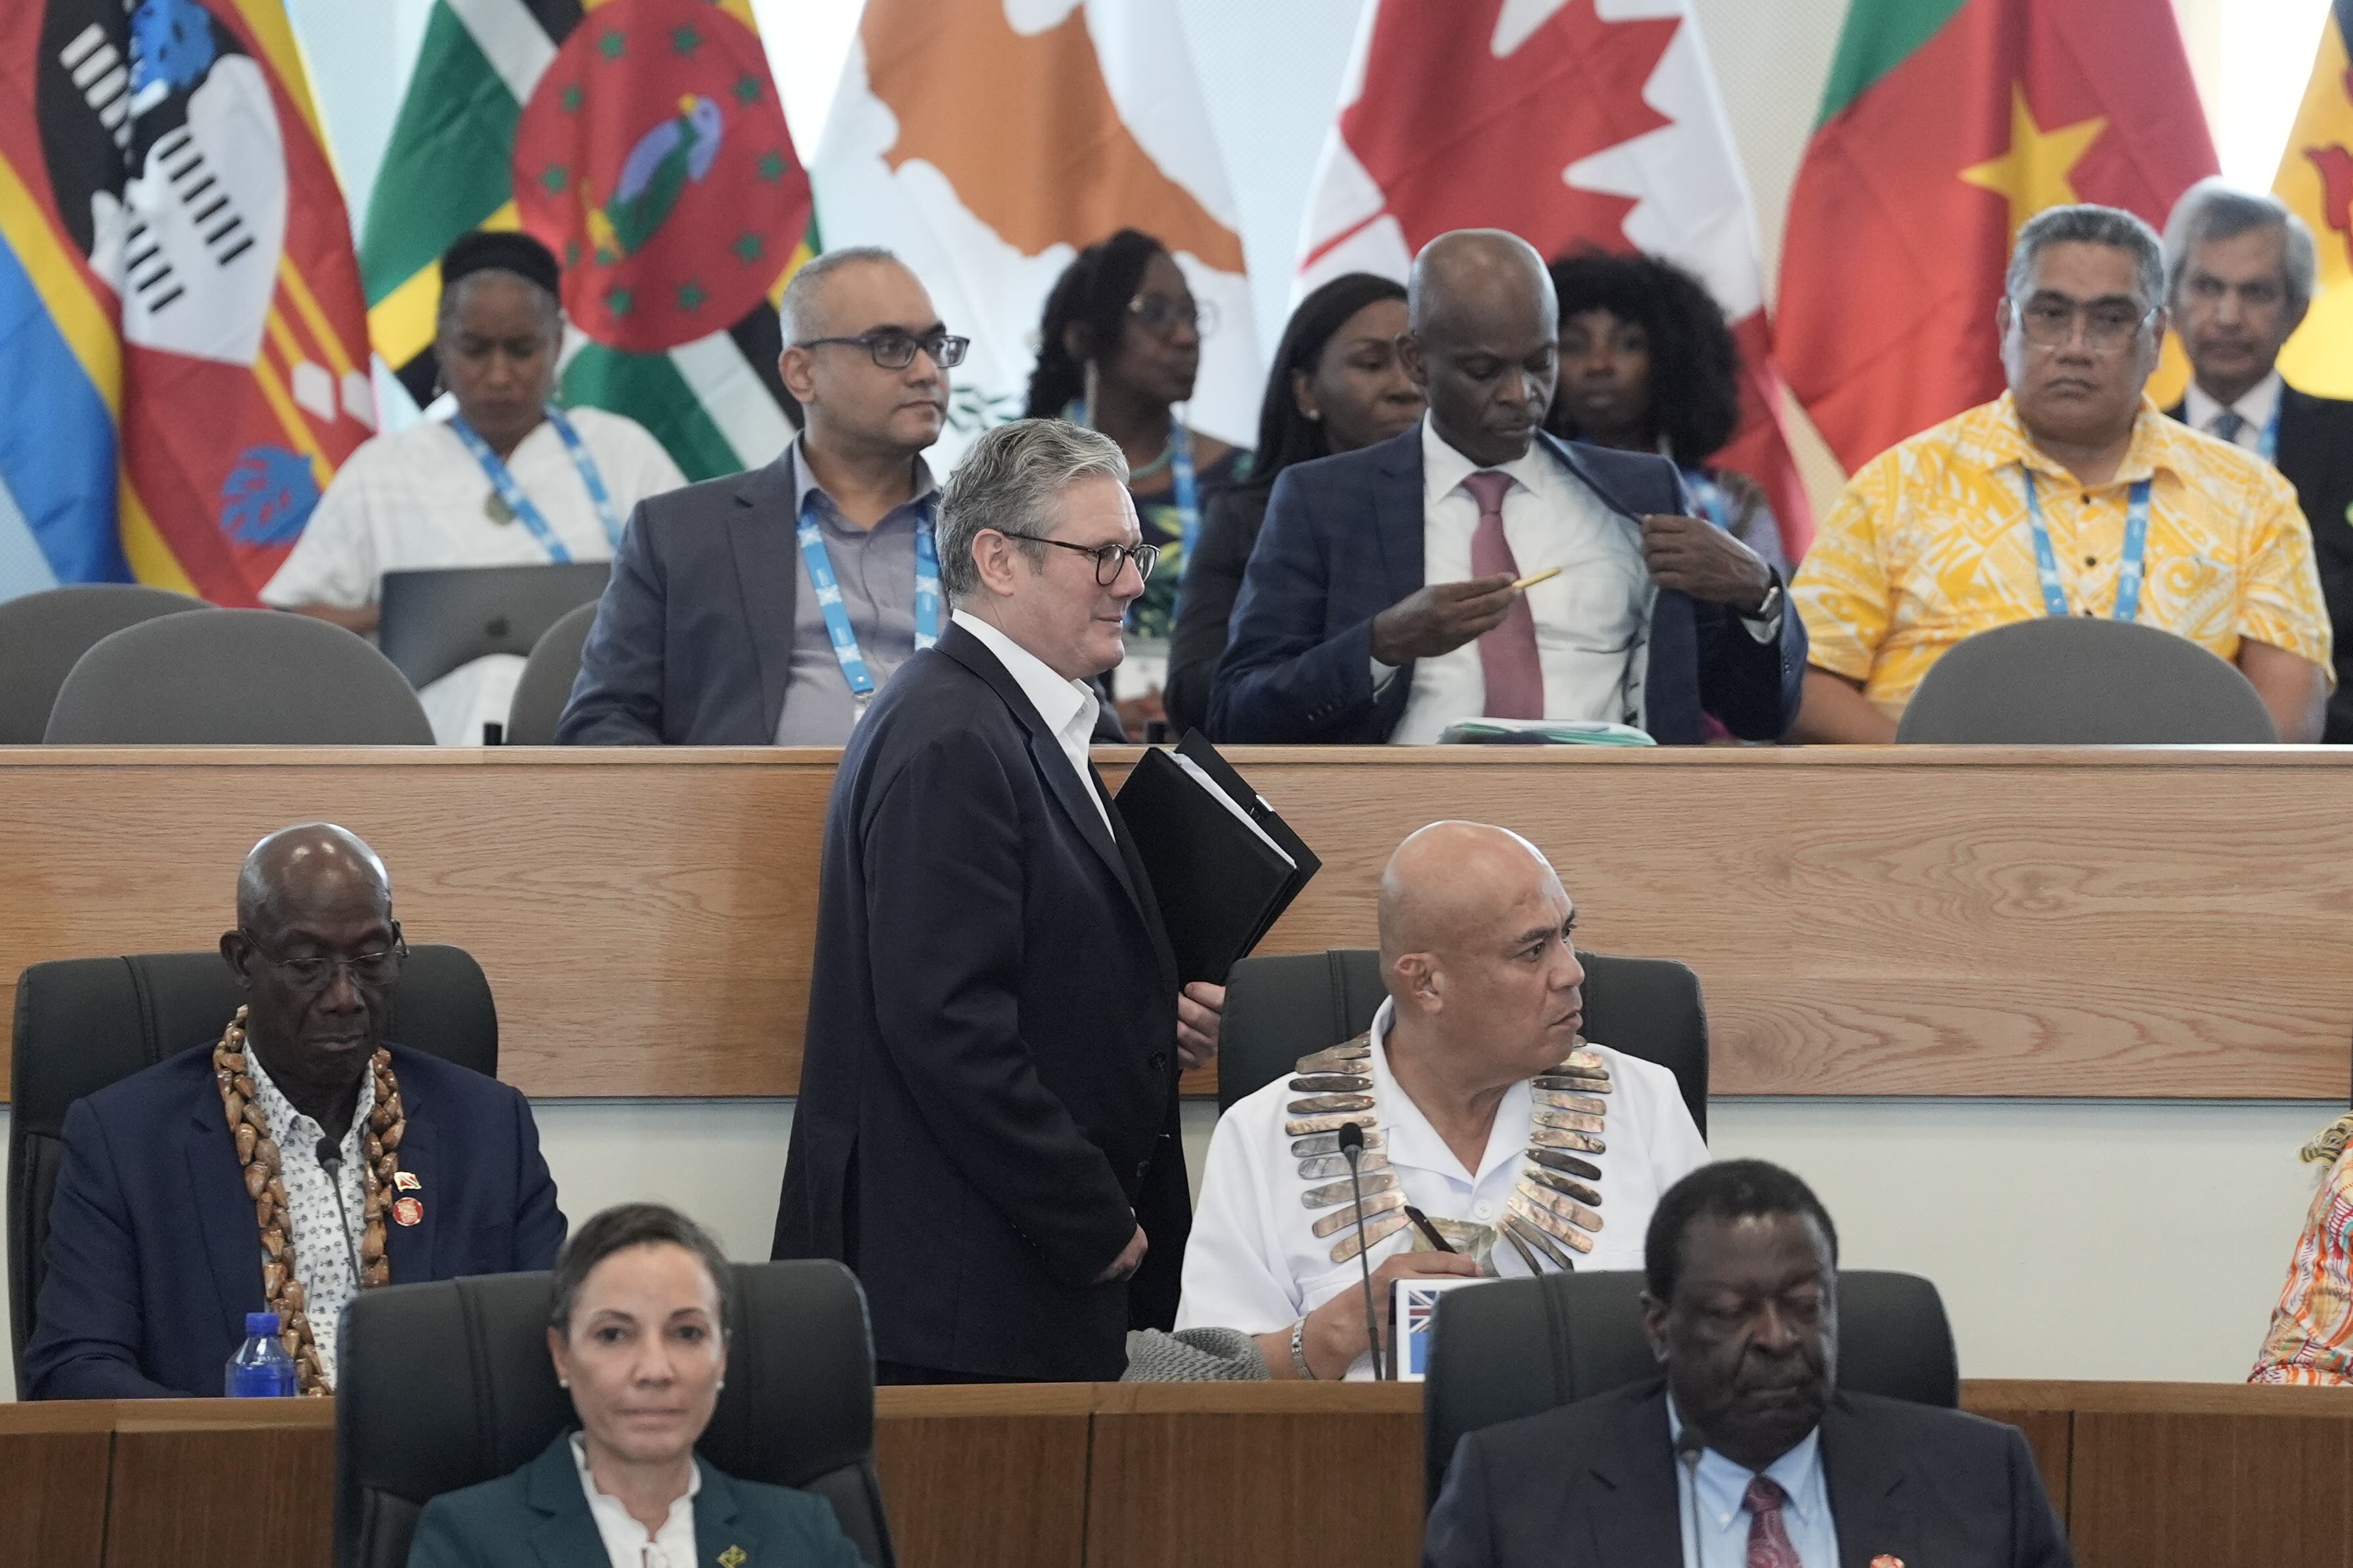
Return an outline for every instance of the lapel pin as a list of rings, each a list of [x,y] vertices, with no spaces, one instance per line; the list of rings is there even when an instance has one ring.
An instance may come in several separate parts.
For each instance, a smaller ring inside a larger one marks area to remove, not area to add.
[[[747,1561],[748,1554],[738,1545],[731,1545],[716,1558],[722,1568],[740,1568],[743,1563]]]
[[[413,1226],[420,1222],[425,1212],[420,1201],[414,1197],[403,1197],[394,1205],[392,1212],[395,1222],[405,1226]]]
[[[421,1191],[421,1181],[414,1173],[402,1170],[395,1172],[394,1180],[396,1190],[405,1192]]]

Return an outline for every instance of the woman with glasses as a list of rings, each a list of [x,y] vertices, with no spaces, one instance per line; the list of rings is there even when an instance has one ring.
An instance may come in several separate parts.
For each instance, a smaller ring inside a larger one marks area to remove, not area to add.
[[[567,1244],[553,1275],[547,1349],[579,1423],[508,1476],[433,1499],[419,1518],[407,1562],[412,1568],[535,1562],[618,1568],[691,1568],[713,1562],[733,1568],[864,1568],[828,1503],[805,1491],[732,1479],[698,1457],[694,1447],[711,1420],[727,1371],[734,1299],[733,1271],[712,1238],[691,1219],[661,1205],[629,1204],[603,1211],[587,1221]]]
[[[364,634],[376,629],[382,577],[388,572],[606,561],[618,549],[626,519],[639,500],[681,487],[685,478],[654,437],[628,418],[594,409],[561,409],[556,401],[557,365],[564,335],[557,259],[540,241],[519,232],[474,231],[459,238],[443,256],[436,351],[448,411],[364,443],[341,468],[307,519],[290,513],[284,531],[294,546],[259,596],[268,605],[312,616]],[[476,659],[427,685],[419,694],[440,743],[481,744],[485,721],[504,722],[525,659],[501,653]]]
[[[1555,261],[1549,268],[1559,298],[1559,377],[1547,425],[1555,435],[1599,446],[1662,454],[1676,461],[1699,514],[1732,534],[1786,578],[1788,565],[1778,523],[1761,488],[1749,477],[1714,467],[1708,461],[1735,434],[1740,416],[1738,350],[1720,307],[1698,279],[1661,258],[1588,251]]]
[[[1250,454],[1185,426],[1177,412],[1193,394],[1203,338],[1218,326],[1213,307],[1195,299],[1180,269],[1159,240],[1134,229],[1124,229],[1082,251],[1054,285],[1046,303],[1025,413],[1029,417],[1061,417],[1100,431],[1120,443],[1131,467],[1130,487],[1146,542],[1160,547],[1161,566],[1130,612],[1127,632],[1146,644],[1168,643],[1187,553],[1199,538],[1208,495],[1246,475]],[[1140,738],[1146,724],[1165,717],[1157,687],[1117,705],[1128,733]]]
[[[1275,354],[1262,402],[1255,458],[1247,478],[1207,499],[1199,543],[1187,563],[1170,650],[1164,702],[1171,731],[1181,732],[1206,723],[1215,666],[1225,648],[1228,624],[1278,475],[1293,464],[1372,445],[1414,427],[1425,407],[1422,395],[1404,372],[1396,342],[1407,331],[1406,289],[1393,279],[1357,272],[1333,279],[1310,293],[1295,310]]]

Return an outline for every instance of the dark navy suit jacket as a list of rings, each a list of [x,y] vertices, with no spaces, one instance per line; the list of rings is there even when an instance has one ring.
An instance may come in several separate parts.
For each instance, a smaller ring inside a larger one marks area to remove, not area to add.
[[[1672,1568],[1683,1563],[1682,1525],[1664,1384],[1657,1380],[1469,1434],[1459,1442],[1425,1533],[1423,1568]],[[1835,1395],[1820,1424],[1820,1448],[1841,1568],[1862,1568],[1883,1557],[1941,1568],[2073,1568],[2073,1560],[2021,1431],[1972,1415],[1863,1394]]]
[[[435,1498],[423,1510],[412,1543],[407,1568],[509,1568],[534,1563],[543,1568],[599,1568],[610,1560],[585,1495],[566,1433],[522,1468],[500,1479]],[[863,1560],[824,1500],[807,1492],[731,1478],[697,1458],[702,1484],[692,1501],[696,1555],[699,1563],[732,1563],[734,1568],[863,1568]]]
[[[262,1259],[255,1216],[224,1116],[207,1044],[183,1052],[75,1103],[69,1111],[47,1249],[47,1268],[25,1353],[26,1398],[219,1396],[227,1361],[243,1342],[245,1314],[264,1310]],[[527,1100],[516,1089],[438,1058],[392,1046],[392,1062],[408,1121],[397,1154],[400,1169],[417,1175],[423,1216],[416,1226],[387,1225],[386,1256],[394,1283],[551,1268],[566,1231]]]
[[[1288,468],[1278,479],[1235,605],[1228,646],[1214,681],[1208,731],[1216,740],[1246,742],[1385,742],[1404,714],[1414,675],[1409,663],[1375,695],[1371,667],[1371,624],[1376,616],[1424,586],[1424,479],[1420,426],[1373,447]],[[1746,740],[1777,740],[1798,712],[1807,643],[1800,619],[1785,601],[1777,641],[1759,643],[1729,608],[1662,589],[1655,595],[1646,679],[1646,729],[1661,744],[1696,744],[1704,739],[1704,712]],[[1630,518],[1691,510],[1673,464],[1662,458],[1567,443],[1539,433],[1540,444],[1610,508]]]

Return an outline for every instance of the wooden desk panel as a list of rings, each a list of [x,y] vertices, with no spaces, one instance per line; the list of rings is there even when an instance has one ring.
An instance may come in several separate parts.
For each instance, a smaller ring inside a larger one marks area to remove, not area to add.
[[[1370,943],[1377,871],[1402,835],[1438,816],[1471,816],[1523,830],[1560,864],[1595,950],[1684,958],[1707,988],[1717,1093],[2344,1098],[2353,1017],[2353,755],[2328,749],[2118,752],[1959,749],[1533,752],[1518,749],[1242,748],[1234,759],[1324,857],[1325,870],[1270,938],[1270,952]],[[391,864],[401,917],[414,938],[467,946],[489,971],[501,1009],[503,1075],[533,1095],[779,1096],[795,1091],[815,917],[816,867],[834,753],[818,751],[166,751],[0,750],[0,975],[43,958],[206,946],[230,920],[235,866],[256,837],[285,823],[325,816],[369,837]],[[1103,753],[1113,779],[1134,752]]]
[[[118,1405],[106,1535],[106,1568],[144,1568],[165,1562],[181,1568],[248,1568],[255,1563],[325,1564],[332,1562],[333,1406],[326,1400],[253,1401],[173,1400]]]
[[[1020,1385],[1012,1387],[896,1387],[877,1389],[876,1458],[893,1542],[902,1568],[1080,1568],[1086,1561],[1089,1445],[1095,1389],[1089,1385]]]
[[[111,1450],[111,1407],[0,1405],[0,1568],[100,1568],[105,1537],[105,1517]]]

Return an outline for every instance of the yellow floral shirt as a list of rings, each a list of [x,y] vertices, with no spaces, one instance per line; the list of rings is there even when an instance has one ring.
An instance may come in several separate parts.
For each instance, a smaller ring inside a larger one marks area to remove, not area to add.
[[[2230,661],[2247,637],[2289,651],[2331,672],[2331,629],[2319,585],[2309,530],[2288,481],[2256,456],[2179,424],[2145,398],[2126,456],[2113,481],[2089,489],[2031,444],[2008,393],[1891,448],[1857,472],[1821,526],[1790,590],[1810,640],[1810,664],[1863,683],[1865,696],[1896,718],[1935,660],[1967,636],[2047,614],[2038,573],[2021,469],[2031,468],[2071,609],[2112,615],[2132,483],[2147,477],[2153,485],[2139,620],[2187,637]]]

